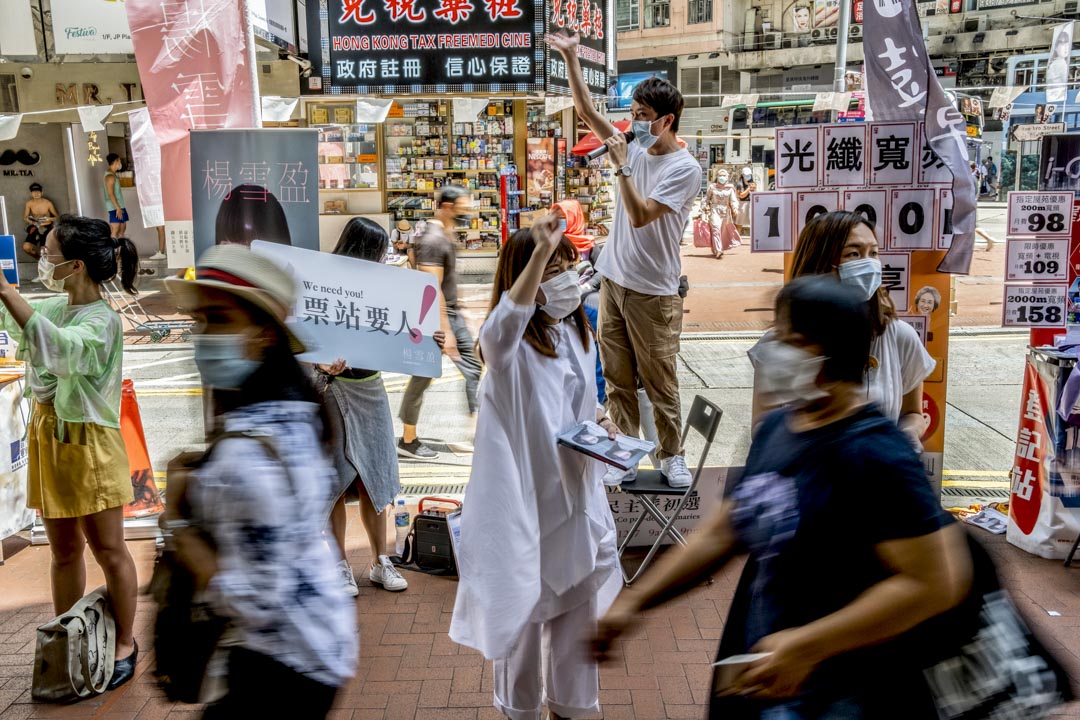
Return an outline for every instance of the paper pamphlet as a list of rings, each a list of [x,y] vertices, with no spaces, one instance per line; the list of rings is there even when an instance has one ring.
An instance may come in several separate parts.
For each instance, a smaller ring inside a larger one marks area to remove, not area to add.
[[[609,440],[607,431],[594,422],[584,422],[565,431],[556,437],[559,444],[625,471],[637,467],[641,460],[656,447],[654,443],[623,435],[617,435],[615,440]]]

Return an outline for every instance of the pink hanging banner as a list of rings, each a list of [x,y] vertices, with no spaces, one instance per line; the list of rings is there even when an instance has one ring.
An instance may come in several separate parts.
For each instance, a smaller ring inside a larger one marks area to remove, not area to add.
[[[160,144],[163,173],[162,198],[171,251],[175,243],[174,233],[190,232],[192,213],[192,181],[189,156],[189,131],[193,129],[250,128],[261,126],[258,86],[254,70],[254,40],[245,0],[126,0],[127,13],[143,90],[154,131]]]

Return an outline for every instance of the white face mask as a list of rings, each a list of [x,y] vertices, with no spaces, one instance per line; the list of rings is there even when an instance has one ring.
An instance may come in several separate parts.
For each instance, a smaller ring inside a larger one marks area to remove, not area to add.
[[[633,121],[632,128],[636,141],[641,148],[646,150],[653,146],[660,136],[652,134],[652,126],[655,121],[650,121],[644,120],[642,121]]]
[[[541,284],[541,288],[547,301],[540,309],[554,319],[561,320],[572,314],[581,304],[581,294],[578,283],[578,274],[572,270],[568,270]]]
[[[882,276],[882,267],[880,261],[875,258],[864,258],[839,265],[838,271],[841,282],[862,291],[865,300],[871,299],[881,286]]]
[[[55,279],[53,275],[56,268],[74,261],[66,261],[62,263],[56,264],[52,262],[43,254],[39,259],[39,266],[38,271],[40,282],[48,289],[54,292],[64,292],[66,277],[61,279]]]
[[[800,348],[774,340],[767,340],[758,347],[757,354],[759,369],[760,390],[773,402],[781,404],[805,404],[829,395],[817,386],[816,382],[826,358],[814,355]]]
[[[720,173],[717,177],[717,183],[723,186],[728,184],[729,180],[729,176],[725,173]]]

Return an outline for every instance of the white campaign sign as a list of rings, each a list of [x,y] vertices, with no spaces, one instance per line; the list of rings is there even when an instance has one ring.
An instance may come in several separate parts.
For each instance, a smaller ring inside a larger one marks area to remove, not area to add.
[[[868,166],[866,150],[866,128],[864,123],[849,123],[841,125],[829,125],[824,128],[823,148],[825,161],[823,185],[827,187],[862,186],[866,184]]]
[[[751,195],[751,252],[788,252],[793,250],[793,201],[791,192],[756,192]]]
[[[1004,288],[1003,325],[1007,327],[1064,327],[1067,290],[1067,285],[1028,285],[1006,284]]]
[[[890,215],[888,249],[893,250],[934,250],[936,190],[930,189],[893,189],[890,196]]]
[[[912,326],[919,335],[921,342],[925,346],[927,338],[928,324],[928,316],[920,314],[899,314],[898,318],[902,321]]]
[[[1048,235],[1057,235],[1069,237],[1071,233],[1071,216],[1073,204],[1073,192],[1010,192],[1008,199],[1007,235],[1013,236]]]
[[[909,306],[910,286],[910,274],[911,258],[909,253],[880,253],[878,257],[882,265],[882,284],[888,291],[894,307],[899,312],[906,312]]]
[[[125,3],[114,0],[51,0],[52,23],[56,54],[133,54],[134,50],[129,27]]]
[[[863,215],[870,224],[874,226],[879,245],[886,246],[888,225],[887,218],[887,190],[850,190],[843,193],[843,210]]]
[[[870,184],[875,186],[888,185],[914,185],[917,158],[916,123],[876,123],[871,126],[870,139]]]
[[[954,233],[952,220],[954,203],[953,202],[953,189],[951,187],[940,189],[938,197],[938,241],[937,245],[939,250],[947,250],[951,247]]]
[[[951,192],[952,174],[944,162],[932,149],[926,136],[924,123],[919,123],[920,151],[917,160],[919,169],[918,176],[920,184],[949,185]]]
[[[439,294],[435,275],[286,245],[255,240],[252,250],[273,260],[290,271],[297,285],[297,303],[292,312],[296,330],[309,346],[309,351],[298,358],[304,362],[329,364],[343,358],[348,366],[403,373],[424,377],[441,376],[442,354],[432,336],[440,327]]]
[[[777,189],[792,188],[813,188],[819,186],[821,177],[821,160],[823,156],[820,145],[820,135],[818,127],[797,127],[776,129]]]
[[[1006,282],[1066,282],[1068,278],[1068,258],[1069,238],[1041,239],[1007,238],[1007,249]]]
[[[794,238],[798,238],[807,224],[819,215],[839,210],[839,193],[835,191],[818,191],[816,192],[795,192],[795,212],[796,224]]]

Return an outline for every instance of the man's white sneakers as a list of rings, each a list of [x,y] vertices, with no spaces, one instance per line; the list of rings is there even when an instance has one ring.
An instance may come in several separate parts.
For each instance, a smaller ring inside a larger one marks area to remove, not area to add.
[[[675,488],[688,488],[692,484],[693,478],[687,467],[685,460],[683,456],[672,456],[661,461],[661,470],[670,487]]]
[[[337,565],[341,578],[343,586],[348,596],[354,598],[358,596],[359,592],[355,577],[347,560],[342,559]]]
[[[380,555],[377,563],[372,565],[369,574],[369,580],[374,584],[381,585],[385,590],[393,592],[399,592],[407,589],[408,585],[407,581],[393,564],[388,557],[384,555]]]
[[[605,474],[602,479],[603,485],[611,487],[618,487],[625,483],[631,483],[635,481],[637,476],[637,469],[636,467],[626,471],[621,470],[613,466],[609,466]]]

